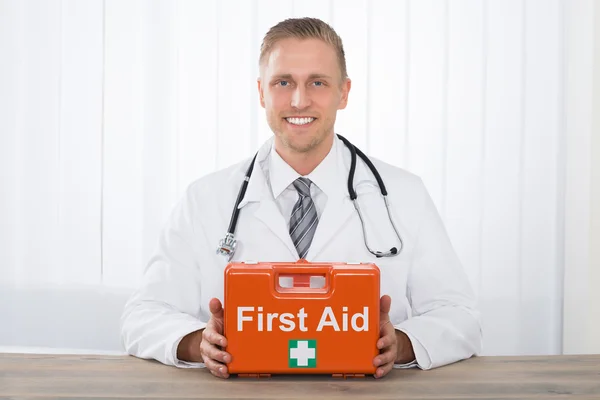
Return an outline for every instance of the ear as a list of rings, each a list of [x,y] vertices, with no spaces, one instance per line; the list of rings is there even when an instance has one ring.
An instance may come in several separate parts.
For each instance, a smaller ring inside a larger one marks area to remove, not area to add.
[[[349,94],[351,87],[351,82],[350,78],[346,78],[346,80],[342,83],[341,88],[341,95],[340,102],[338,107],[338,111],[346,108],[348,101]]]
[[[257,85],[259,96],[259,100],[260,104],[264,109],[265,107],[264,96],[262,88],[262,82],[260,77],[258,78],[257,79]]]

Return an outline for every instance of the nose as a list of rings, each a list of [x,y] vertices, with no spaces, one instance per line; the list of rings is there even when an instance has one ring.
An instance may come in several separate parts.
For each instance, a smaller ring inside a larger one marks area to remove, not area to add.
[[[291,106],[297,109],[305,109],[310,105],[311,101],[309,96],[306,90],[302,85],[298,85],[298,86],[293,93],[291,102]]]

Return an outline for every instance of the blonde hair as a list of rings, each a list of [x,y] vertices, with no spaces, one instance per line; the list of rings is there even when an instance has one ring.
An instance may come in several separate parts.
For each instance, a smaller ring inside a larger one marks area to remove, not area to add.
[[[319,19],[306,17],[304,18],[292,18],[281,21],[270,29],[264,37],[260,50],[259,66],[261,66],[271,52],[276,43],[281,40],[290,38],[301,39],[319,39],[332,46],[335,50],[340,68],[342,80],[348,78],[347,73],[345,55],[341,38],[330,25]]]

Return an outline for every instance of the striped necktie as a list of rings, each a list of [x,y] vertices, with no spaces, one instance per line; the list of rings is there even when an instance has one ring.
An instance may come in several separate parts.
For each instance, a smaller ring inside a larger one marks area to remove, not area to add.
[[[318,217],[314,202],[310,196],[310,186],[312,182],[309,179],[300,177],[293,184],[299,195],[299,197],[292,211],[290,222],[290,235],[301,259],[305,257],[308,251],[318,224]]]

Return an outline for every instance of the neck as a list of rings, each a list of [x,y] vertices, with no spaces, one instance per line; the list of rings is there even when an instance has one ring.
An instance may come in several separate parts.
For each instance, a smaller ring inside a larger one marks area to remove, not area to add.
[[[321,143],[314,148],[306,152],[298,152],[288,147],[283,146],[280,142],[276,140],[275,145],[275,149],[282,159],[298,173],[303,176],[305,176],[309,174],[320,164],[330,151],[333,144],[334,135],[332,134],[326,137]]]

